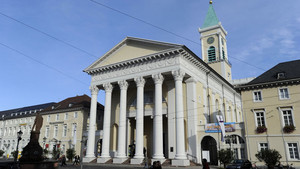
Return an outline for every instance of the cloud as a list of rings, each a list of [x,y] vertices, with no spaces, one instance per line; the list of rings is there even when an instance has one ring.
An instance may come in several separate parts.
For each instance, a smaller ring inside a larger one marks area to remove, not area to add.
[[[256,38],[245,47],[240,50],[240,53],[235,54],[240,58],[238,59],[246,60],[251,56],[258,56],[264,53],[264,57],[272,57],[270,56],[265,55],[269,53],[277,53],[279,57],[280,56],[283,56],[293,58],[295,55],[300,54],[300,49],[297,48],[300,44],[297,43],[300,43],[296,40],[300,38],[300,33],[298,32],[296,27],[287,25],[280,28],[276,28],[261,36]],[[300,22],[300,18],[297,18],[297,22]]]

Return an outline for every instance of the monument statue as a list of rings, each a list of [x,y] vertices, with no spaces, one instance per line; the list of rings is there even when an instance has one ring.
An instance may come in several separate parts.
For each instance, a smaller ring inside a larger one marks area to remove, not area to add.
[[[39,132],[40,132],[41,126],[42,128],[43,120],[43,119],[39,112],[37,112],[36,116],[32,129],[32,131]]]

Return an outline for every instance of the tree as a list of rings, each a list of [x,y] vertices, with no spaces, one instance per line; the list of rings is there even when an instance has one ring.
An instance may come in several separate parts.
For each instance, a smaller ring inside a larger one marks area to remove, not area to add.
[[[58,159],[60,155],[61,150],[59,149],[61,148],[55,148],[53,149],[51,155],[52,153],[52,158],[54,159]]]
[[[73,161],[71,160],[75,157],[76,153],[76,150],[75,152],[74,148],[70,148],[69,150],[68,148],[66,152],[68,160],[71,161]]]
[[[4,153],[4,151],[2,150],[0,150],[0,157],[2,157]]]
[[[282,157],[278,151],[274,149],[265,149],[260,151],[256,154],[255,155],[259,161],[264,161],[268,168],[269,169],[274,169],[275,166],[279,161]]]
[[[234,154],[233,151],[232,151],[229,149],[222,149],[218,151],[218,157],[220,161],[224,166],[225,169],[226,167],[226,165],[232,161],[234,157],[233,154]]]

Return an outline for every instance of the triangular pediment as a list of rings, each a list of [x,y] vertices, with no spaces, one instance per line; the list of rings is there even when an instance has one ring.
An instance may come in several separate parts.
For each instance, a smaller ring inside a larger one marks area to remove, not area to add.
[[[114,47],[99,59],[96,61],[86,69],[83,71],[87,71],[93,69],[126,61],[126,60],[130,60],[148,55],[154,54],[157,53],[170,49],[182,46],[182,45],[167,43],[156,41],[149,40],[145,39],[141,39],[137,38],[127,37],[122,41]]]

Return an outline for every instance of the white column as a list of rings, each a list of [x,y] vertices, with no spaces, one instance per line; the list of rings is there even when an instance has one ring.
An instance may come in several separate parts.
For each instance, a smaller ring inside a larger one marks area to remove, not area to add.
[[[162,85],[164,78],[161,74],[154,74],[156,75],[152,75],[155,85],[155,110],[153,120],[153,159],[164,159],[163,150],[163,134],[162,107]]]
[[[118,147],[117,154],[117,158],[126,158],[126,145],[125,147],[126,139],[126,112],[127,96],[127,92],[128,84],[126,80],[122,80],[124,81],[119,81],[118,83],[120,87],[120,107],[119,120],[118,139],[118,144],[117,149]]]
[[[103,86],[105,90],[105,106],[104,113],[103,128],[103,132],[102,147],[102,151],[101,158],[105,158],[104,159],[99,161],[97,159],[97,162],[104,163],[110,158],[109,152],[110,144],[110,136],[111,118],[111,101],[113,86],[109,83],[107,83],[103,85]]]
[[[185,74],[186,73],[181,70],[175,70],[177,71],[172,71],[173,77],[174,75],[175,85],[175,97],[176,125],[176,152],[175,159],[187,159],[185,152],[185,137],[184,122],[183,103],[183,94],[182,81]]]
[[[140,159],[144,159],[143,148],[144,126],[144,89],[145,81],[143,77],[139,77],[134,79],[136,83],[137,87],[137,105],[136,110],[137,108],[136,119],[136,141],[135,154],[134,158]]]
[[[97,86],[90,86],[91,96],[90,116],[89,121],[88,139],[87,142],[87,150],[84,162],[92,161],[95,157],[94,151],[95,145],[95,139],[96,123],[97,105],[97,99],[99,90]]]

